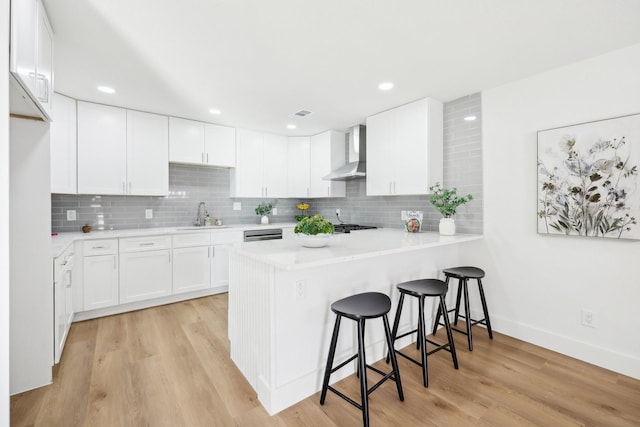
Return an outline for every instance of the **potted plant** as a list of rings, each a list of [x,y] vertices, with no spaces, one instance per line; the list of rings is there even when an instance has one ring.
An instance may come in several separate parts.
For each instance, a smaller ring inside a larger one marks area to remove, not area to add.
[[[309,204],[305,202],[301,202],[301,203],[296,204],[297,209],[299,209],[301,213],[295,216],[296,221],[299,221],[308,216],[306,213],[310,206]]]
[[[297,236],[303,246],[308,247],[323,247],[327,245],[329,237],[334,233],[334,227],[332,223],[322,216],[318,214],[312,216],[308,216],[301,219],[295,227],[294,232]]]
[[[455,235],[455,224],[454,217],[456,213],[456,208],[474,199],[471,194],[461,197],[457,195],[457,188],[446,189],[442,188],[439,182],[429,188],[430,192],[431,192],[430,201],[443,216],[439,224],[439,230],[442,235]]]
[[[260,223],[263,224],[269,224],[269,221],[268,214],[272,213],[273,207],[272,203],[260,203],[255,209],[255,213],[260,216],[261,216],[261,220]]]

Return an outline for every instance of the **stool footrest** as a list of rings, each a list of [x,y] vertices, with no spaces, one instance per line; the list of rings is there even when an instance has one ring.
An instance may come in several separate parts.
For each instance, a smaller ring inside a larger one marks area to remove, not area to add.
[[[362,405],[358,403],[346,395],[341,392],[330,385],[329,386],[328,384],[327,389],[331,391],[343,399],[357,408],[361,410],[363,410]]]
[[[350,362],[356,359],[359,356],[356,354],[346,360],[335,367],[330,371],[331,374],[335,372],[345,366]]]

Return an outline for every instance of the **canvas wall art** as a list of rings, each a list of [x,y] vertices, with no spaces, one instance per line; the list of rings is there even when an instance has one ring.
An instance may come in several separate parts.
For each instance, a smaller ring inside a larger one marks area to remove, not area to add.
[[[546,130],[538,132],[538,213],[538,233],[620,239],[640,239],[640,195],[638,191],[640,160],[640,114],[626,116]]]

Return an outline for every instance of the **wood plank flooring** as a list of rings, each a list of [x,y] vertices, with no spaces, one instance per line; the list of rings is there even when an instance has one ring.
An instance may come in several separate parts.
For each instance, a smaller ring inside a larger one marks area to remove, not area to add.
[[[227,339],[227,294],[214,296],[73,324],[61,362],[56,369],[52,385],[11,397],[11,426],[232,426],[248,427],[357,426],[362,424],[360,412],[330,392],[323,407],[317,394],[272,417],[261,407],[254,392],[229,358],[229,343]],[[398,400],[394,382],[387,382],[370,396],[371,426],[640,426],[640,381],[614,373],[497,333],[491,341],[482,329],[474,329],[474,352],[466,350],[466,336],[455,333],[460,369],[453,369],[449,353],[439,352],[429,358],[429,389],[422,388],[420,368],[401,358],[399,362],[405,395],[404,403]],[[351,375],[336,385],[356,399],[359,392],[357,379]],[[376,365],[386,371],[387,364],[380,362]],[[418,354],[413,346],[406,352]]]

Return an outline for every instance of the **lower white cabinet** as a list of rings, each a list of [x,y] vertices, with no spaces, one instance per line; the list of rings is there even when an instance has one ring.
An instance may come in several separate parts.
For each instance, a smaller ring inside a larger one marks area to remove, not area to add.
[[[54,259],[54,362],[55,364],[59,363],[66,340],[74,315],[73,288],[74,251],[73,245],[60,256]]]
[[[172,289],[172,275],[171,236],[152,236],[120,239],[120,304],[134,302],[171,295]]]
[[[230,259],[229,250],[226,245],[217,245],[212,248],[213,252],[212,265],[212,288],[224,288],[228,289],[229,281],[229,263]]]
[[[192,233],[194,234],[173,235],[173,293],[176,294],[211,288],[211,277],[213,249],[211,246],[211,238],[210,233]]]
[[[118,258],[117,254],[112,254],[108,255],[85,256],[83,262],[84,278],[84,303],[83,307],[85,311],[117,305],[119,303],[118,296]]]

